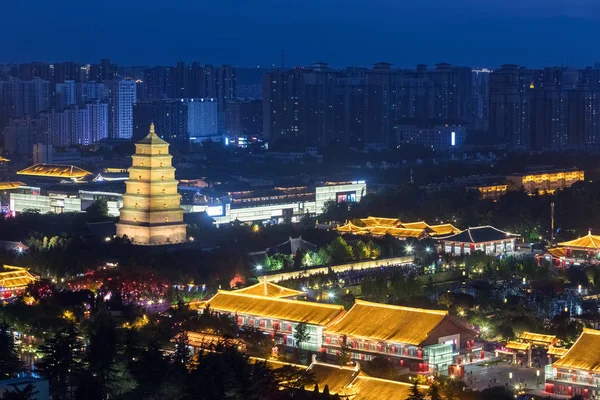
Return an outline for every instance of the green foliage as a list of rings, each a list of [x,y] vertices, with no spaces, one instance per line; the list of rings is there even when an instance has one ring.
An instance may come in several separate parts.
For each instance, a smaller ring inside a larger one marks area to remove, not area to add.
[[[92,222],[96,222],[106,220],[108,217],[108,207],[106,199],[100,198],[101,199],[94,200],[90,206],[85,210],[89,221]]]
[[[304,343],[310,340],[310,334],[308,330],[307,322],[305,321],[304,321],[297,324],[294,330],[293,337],[293,338],[295,342],[296,348],[300,348],[302,343]]]
[[[172,362],[174,365],[180,368],[187,369],[190,364],[191,360],[189,346],[189,340],[188,335],[186,331],[181,328],[175,340],[175,351],[173,355]]]
[[[418,386],[417,380],[415,380],[411,388],[410,387],[409,396],[405,399],[408,400],[425,400],[425,396],[421,392]]]
[[[50,380],[50,392],[55,399],[72,399],[74,395],[75,389],[78,383],[78,379],[82,372],[83,362],[83,344],[78,338],[79,333],[72,323],[68,328],[56,333],[53,337],[49,338],[41,348],[42,357],[37,367],[41,374]]]
[[[21,372],[23,367],[20,360],[17,347],[14,340],[11,330],[7,324],[3,323],[0,326],[0,379],[5,379],[10,378]]]
[[[433,382],[430,386],[428,393],[429,397],[430,400],[442,400],[442,396],[441,396],[439,384],[437,382]]]
[[[293,263],[292,256],[278,253],[277,253],[270,256],[266,256],[264,267],[266,271],[276,271],[284,269],[289,269]]]
[[[340,236],[339,236],[334,240],[327,246],[327,250],[330,256],[333,263],[342,263],[353,260],[354,256],[352,246],[348,245],[346,241]]]
[[[368,375],[383,379],[387,379],[394,380],[398,378],[398,371],[391,361],[387,358],[383,356],[376,356],[370,361],[365,364],[364,368]]]

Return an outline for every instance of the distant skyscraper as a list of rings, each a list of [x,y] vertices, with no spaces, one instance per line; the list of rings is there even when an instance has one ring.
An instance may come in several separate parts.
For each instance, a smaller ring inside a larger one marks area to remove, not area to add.
[[[262,100],[238,100],[229,102],[227,109],[226,130],[229,135],[241,136],[250,135],[262,135],[263,128],[262,124],[263,114],[262,105]]]
[[[45,129],[44,119],[27,116],[23,117],[12,119],[3,131],[4,135],[4,150],[17,159],[27,162],[31,157],[33,148],[33,144],[39,142],[44,133]]]
[[[213,140],[221,133],[218,129],[218,104],[216,99],[212,98],[197,98],[195,99],[180,99],[188,105],[188,132],[191,141],[200,142],[206,140]]]
[[[472,70],[472,97],[471,116],[470,121],[472,126],[475,130],[484,131],[488,131],[489,105],[489,76],[492,71],[484,68],[485,69],[476,69]]]
[[[107,89],[105,84],[91,81],[84,83],[79,83],[77,86],[77,97],[78,99],[77,104],[83,104],[89,101],[106,101],[108,97]]]
[[[57,83],[55,89],[55,107],[60,110],[72,105],[78,104],[77,99],[77,84],[72,80],[67,80],[62,83]]]
[[[130,139],[133,133],[133,106],[136,102],[136,82],[133,80],[113,80],[108,84],[109,90],[109,118],[110,122],[109,129],[109,135],[111,138]]]

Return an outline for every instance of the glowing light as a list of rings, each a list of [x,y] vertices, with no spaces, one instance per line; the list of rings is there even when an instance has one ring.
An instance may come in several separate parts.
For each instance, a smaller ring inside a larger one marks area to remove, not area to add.
[[[408,254],[412,253],[413,249],[414,248],[410,245],[407,245],[405,249],[407,254]]]
[[[111,238],[107,236],[107,237],[104,238],[105,242],[110,242],[111,240]]]
[[[257,233],[258,231],[259,233],[260,229],[259,225],[253,225],[253,229],[252,227],[253,232]]]
[[[189,239],[190,242],[192,242],[196,239],[195,238],[190,236]]]
[[[23,252],[23,248],[21,247],[17,247],[17,251],[18,253],[22,253]]]
[[[261,271],[263,268],[263,266],[261,265],[257,265],[256,268],[257,271]]]
[[[430,247],[426,247],[425,250],[427,253],[431,253],[432,249]]]
[[[328,298],[330,299],[334,299],[335,297],[335,293],[331,291],[330,290],[327,294]]]

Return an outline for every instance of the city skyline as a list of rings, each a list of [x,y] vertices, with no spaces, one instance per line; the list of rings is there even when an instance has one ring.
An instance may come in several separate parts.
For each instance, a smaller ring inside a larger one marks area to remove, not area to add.
[[[306,65],[319,61],[329,62],[332,66],[367,65],[380,61],[388,61],[399,67],[408,67],[418,63],[432,64],[440,62],[481,67],[497,67],[505,62],[535,67],[546,65],[586,66],[600,59],[600,54],[593,51],[594,39],[599,34],[600,6],[586,0],[570,1],[567,8],[562,0],[543,2],[536,0],[477,3],[471,0],[462,0],[449,4],[436,0],[423,1],[418,4],[383,1],[368,4],[357,1],[304,2],[302,8],[293,2],[273,5],[265,0],[247,4],[230,1],[212,4],[197,4],[185,2],[175,9],[165,10],[151,3],[134,0],[123,4],[112,1],[82,6],[67,0],[58,7],[37,0],[29,4],[8,4],[7,15],[12,15],[0,29],[1,45],[0,62],[22,62],[32,60],[54,61],[63,60],[89,61],[108,56],[121,65],[170,64],[180,60],[197,60],[205,64],[229,64],[239,66],[281,66],[281,49],[285,51],[285,66]]]

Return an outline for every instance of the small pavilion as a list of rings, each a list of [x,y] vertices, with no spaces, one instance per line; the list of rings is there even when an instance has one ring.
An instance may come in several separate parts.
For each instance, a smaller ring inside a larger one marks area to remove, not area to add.
[[[549,254],[555,264],[563,267],[575,263],[585,263],[583,262],[598,263],[600,260],[600,236],[594,235],[589,230],[588,235],[569,241],[558,243],[557,247],[548,249],[547,253]]]
[[[562,349],[554,346],[558,345],[558,340],[556,336],[529,332],[523,332],[516,341],[510,341],[505,345],[506,351],[501,349],[496,352],[512,355],[513,364],[516,363],[516,358],[518,353],[527,353],[527,366],[532,367],[532,349],[534,346],[546,348],[549,353],[552,349],[556,351],[554,354],[558,355]]]

